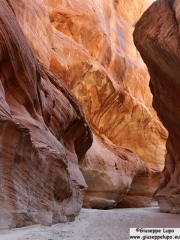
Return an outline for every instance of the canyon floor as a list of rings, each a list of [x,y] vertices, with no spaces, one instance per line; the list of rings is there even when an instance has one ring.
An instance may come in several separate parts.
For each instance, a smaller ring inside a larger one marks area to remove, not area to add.
[[[129,229],[133,227],[136,228],[176,228],[180,226],[180,215],[163,213],[159,213],[159,207],[153,206],[149,208],[114,209],[108,210],[82,209],[80,214],[74,222],[66,223],[62,224],[56,224],[49,227],[38,225],[30,226],[22,228],[17,229],[5,230],[0,230],[0,240],[58,240],[62,239],[75,240],[129,240]]]

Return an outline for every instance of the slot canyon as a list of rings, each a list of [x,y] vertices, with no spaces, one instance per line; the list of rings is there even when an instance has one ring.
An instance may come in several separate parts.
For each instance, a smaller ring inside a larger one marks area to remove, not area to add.
[[[138,227],[178,227],[180,222],[180,157],[179,151],[180,131],[179,126],[180,108],[180,56],[179,47],[180,1],[176,0],[60,0],[0,0],[0,174],[0,240],[49,240],[68,239],[115,240],[128,239],[127,235],[122,234],[122,238],[106,234],[102,236],[94,232],[92,228],[78,236],[79,228],[85,228],[88,221],[98,229],[100,219],[109,219],[106,228],[111,225],[112,231],[118,234],[124,228],[134,228],[136,221],[131,222],[134,213],[139,222]],[[59,224],[65,228],[70,225],[74,230],[69,232],[60,228],[61,238],[56,228]],[[81,217],[84,225],[77,227]],[[146,214],[150,214],[149,221],[144,219]],[[72,237],[75,231],[77,236]],[[157,218],[158,223],[153,222]],[[51,228],[51,234],[47,227]],[[63,235],[63,231],[68,233]]]

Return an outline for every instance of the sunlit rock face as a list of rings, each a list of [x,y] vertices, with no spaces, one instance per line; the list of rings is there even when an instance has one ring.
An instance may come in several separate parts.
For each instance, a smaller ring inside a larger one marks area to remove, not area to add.
[[[167,152],[165,160],[165,166],[163,175],[159,189],[156,192],[155,197],[158,201],[162,212],[180,213],[180,184],[179,180],[180,170],[180,158],[179,145],[180,139],[179,135],[180,129],[179,130],[180,107],[179,102],[180,90],[179,86],[180,82],[179,75],[180,64],[179,41],[179,18],[180,1],[171,1],[159,0],[154,3],[143,16],[137,24],[134,36],[135,43],[149,69],[151,78],[150,83],[151,90],[153,94],[153,105],[164,125],[168,129],[169,133],[167,144]]]
[[[84,117],[82,110],[76,98],[72,95],[63,82],[55,75],[42,63],[37,60],[20,27],[15,17],[12,6],[5,0],[0,0],[0,7],[0,105],[0,203],[0,228],[5,228],[20,227],[37,223],[48,225],[59,222],[63,222],[73,220],[80,210],[82,206],[84,191],[87,186],[79,169],[78,163],[91,145],[92,139],[90,128]]]
[[[140,205],[149,205],[153,193],[157,187],[159,177],[158,173],[163,169],[165,149],[165,144],[167,133],[157,118],[156,114],[152,107],[152,97],[148,86],[149,82],[149,74],[134,45],[132,36],[135,24],[143,12],[152,1],[102,1],[78,0],[72,1],[46,0],[37,0],[30,4],[23,0],[19,0],[17,5],[14,1],[10,0],[18,21],[37,56],[55,73],[64,81],[76,96],[82,105],[86,116],[94,133],[95,139],[92,148],[85,159],[80,162],[82,171],[89,186],[85,199],[85,206],[95,207],[101,205],[105,208],[115,206],[129,190],[130,197],[126,196],[123,205],[134,206],[134,198],[139,197]],[[127,165],[117,172],[114,167],[114,163],[124,163],[122,156],[117,157],[121,147],[131,150],[130,158],[125,157]],[[130,167],[133,161],[137,162],[142,161],[135,170]],[[106,184],[101,184],[101,176],[105,172],[105,177]],[[99,191],[100,187],[95,187],[94,182],[101,187],[102,195]],[[125,178],[126,172],[130,173],[129,177]],[[90,170],[86,170],[91,161]],[[93,174],[98,171],[98,176]],[[112,182],[112,174],[114,174]]]
[[[31,0],[33,1],[20,0],[18,1],[10,0],[8,1],[12,7],[18,21],[34,51],[37,57],[38,56],[48,67],[50,62],[51,56],[52,46],[53,34],[51,25],[49,20],[49,16],[47,12],[45,4],[45,0]]]
[[[47,3],[51,23],[54,28],[54,36],[52,57],[50,66],[53,71],[66,81],[67,85],[73,92],[81,103],[95,135],[99,136],[102,142],[107,138],[110,145],[115,144],[119,149],[119,146],[129,148],[135,152],[143,162],[147,164],[148,171],[139,183],[135,185],[135,189],[142,185],[145,192],[148,190],[148,201],[145,200],[144,205],[149,205],[150,201],[150,197],[157,187],[159,179],[156,174],[156,184],[152,183],[154,181],[154,173],[162,171],[164,161],[166,133],[156,116],[151,106],[152,102],[152,97],[148,86],[149,82],[149,76],[145,66],[135,48],[132,35],[135,24],[146,7],[149,3],[146,1],[86,1],[85,5],[83,1],[54,1],[48,0]],[[98,171],[100,175],[103,173],[101,165],[108,165],[115,157],[101,157],[101,151],[98,153],[103,160],[102,163],[98,163],[97,152],[98,144],[94,143],[93,147],[90,151],[90,160],[94,162],[91,166],[92,182],[90,179],[90,170],[83,170],[84,166],[88,167],[88,161],[81,167],[89,187],[85,199],[87,204],[88,196],[92,206],[92,199],[101,195],[97,187],[94,187],[94,171]],[[122,167],[123,174],[119,174],[119,179],[115,181],[118,187],[114,188],[113,183],[107,178],[107,186],[101,186],[102,195],[109,191],[109,194],[113,192],[120,197],[124,192],[119,185],[124,181],[124,175],[125,171]],[[132,190],[130,200],[128,200],[128,206],[133,206],[134,202],[133,196],[137,197],[142,194],[137,191]],[[124,189],[128,189],[136,174],[132,173],[131,178]],[[111,169],[111,171],[106,169],[106,174],[111,178],[113,172],[116,176],[116,171]],[[98,185],[101,180],[96,176],[96,184]],[[112,193],[112,199],[116,205],[118,201],[114,199],[114,195]],[[127,171],[131,171],[130,165],[128,162]],[[108,144],[102,148],[107,148]]]

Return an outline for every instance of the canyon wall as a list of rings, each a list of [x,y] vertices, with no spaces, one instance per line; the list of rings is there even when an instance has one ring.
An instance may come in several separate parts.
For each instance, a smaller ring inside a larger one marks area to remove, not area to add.
[[[138,23],[135,30],[134,35],[135,44],[140,52],[142,57],[147,65],[151,76],[150,85],[153,96],[153,105],[157,112],[159,117],[169,132],[167,143],[167,152],[165,160],[165,166],[163,175],[159,189],[155,192],[155,197],[159,203],[161,212],[180,213],[180,184],[179,180],[180,172],[180,160],[179,143],[180,139],[179,135],[180,129],[179,125],[180,111],[179,98],[180,94],[180,90],[179,86],[180,82],[179,72],[180,66],[180,59],[179,44],[180,34],[179,30],[180,18],[180,2],[176,0],[172,1],[160,0],[154,3],[144,14]]]
[[[165,149],[165,143],[167,135],[166,131],[162,126],[157,117],[155,112],[152,108],[152,97],[149,88],[149,76],[147,70],[134,45],[132,36],[135,24],[149,3],[146,1],[106,1],[101,2],[97,1],[86,1],[86,5],[82,0],[70,1],[55,1],[47,0],[47,6],[54,34],[52,57],[50,63],[50,68],[65,81],[68,86],[76,96],[82,105],[87,118],[93,131],[95,140],[84,161],[81,166],[82,171],[89,187],[85,196],[84,206],[89,206],[93,207],[100,206],[105,207],[115,206],[129,190],[129,196],[126,196],[123,201],[118,204],[118,206],[149,206],[152,195],[158,185],[159,177],[158,173],[163,169]],[[134,157],[134,162],[138,162],[140,157],[142,163],[134,170],[134,166],[127,157],[123,158],[119,152],[124,152],[125,147],[135,152]],[[126,161],[126,167],[124,167],[124,161]],[[118,161],[119,167],[115,167]],[[128,173],[129,177],[125,177]]]
[[[73,220],[80,210],[82,206],[84,191],[87,186],[79,169],[78,163],[91,145],[92,141],[92,137],[89,125],[85,119],[82,109],[76,98],[70,92],[63,82],[47,68],[45,64],[37,60],[17,21],[11,5],[5,0],[0,0],[0,7],[0,103],[0,228],[5,228],[20,227],[37,223],[48,225],[53,223],[69,221]]]
[[[125,1],[88,1],[84,2],[80,0],[73,1],[53,1],[35,0],[28,3],[23,0],[17,2],[10,1],[18,21],[33,49],[39,59],[63,80],[75,95],[82,105],[85,115],[89,122],[94,135],[95,140],[85,159],[80,162],[81,169],[88,184],[88,189],[85,196],[84,206],[106,208],[115,206],[129,190],[129,197],[124,198],[123,206],[146,206],[150,204],[152,195],[158,185],[159,177],[158,173],[163,169],[164,160],[166,133],[151,106],[152,102],[152,97],[148,87],[149,77],[147,70],[134,45],[132,35],[135,24],[149,2],[140,0],[131,2]],[[129,150],[136,163],[142,161],[135,169],[131,163],[133,158],[123,157]]]
[[[30,140],[40,156],[33,155],[29,160],[27,153],[22,153],[24,164],[20,169],[27,169],[25,161],[31,161],[40,158],[40,163],[45,165],[41,168],[50,170],[49,176],[62,176],[62,180],[48,179],[42,176],[42,181],[54,184],[50,191],[63,191],[57,194],[59,201],[50,197],[52,214],[47,223],[67,220],[74,217],[78,212],[82,204],[82,199],[85,186],[85,182],[77,166],[78,162],[88,186],[84,200],[84,206],[94,208],[104,208],[128,206],[149,206],[153,193],[157,187],[161,171],[164,165],[165,145],[167,134],[157,117],[152,107],[152,96],[149,89],[149,75],[143,62],[134,45],[132,36],[135,24],[143,12],[151,2],[142,0],[126,1],[88,1],[77,0],[73,1],[39,0],[28,1],[22,0],[8,0],[8,3],[33,50],[39,61],[35,60],[37,68],[36,88],[40,109],[40,121],[29,120],[29,114],[25,114],[21,104],[14,106],[14,101],[7,100],[6,93],[4,99],[11,108],[16,109],[15,113],[10,111],[12,118],[19,122],[30,131]],[[90,146],[92,139],[89,126],[84,117],[80,106],[77,101],[64,85],[64,81],[68,87],[73,92],[82,106],[93,133],[94,138],[93,145],[84,157],[85,153]],[[61,154],[60,159],[65,159],[65,167],[58,167],[58,156],[53,160],[54,166],[48,162],[56,156],[56,151]],[[19,69],[29,69],[28,77],[33,73],[30,62],[25,65],[27,57],[25,56]],[[21,51],[26,54],[26,46],[11,40],[11,44],[21,46],[22,48],[13,54]],[[30,206],[41,206],[36,194]],[[27,87],[26,92],[31,92],[31,87],[25,81],[26,77],[22,76],[22,80]],[[41,220],[37,220],[37,215],[31,220],[26,220],[27,224],[34,221],[46,224]],[[28,191],[25,184],[22,192],[27,192],[26,199],[34,193]],[[14,80],[18,78],[20,71],[15,74]],[[25,217],[30,215],[27,207],[28,214],[20,214]],[[25,174],[26,184],[30,181]],[[41,175],[36,168],[35,175]],[[31,188],[37,184],[32,181]],[[21,206],[26,206],[28,202],[24,202]],[[34,205],[35,199],[39,205]],[[33,189],[36,193],[40,190]],[[60,190],[54,190],[55,186]],[[63,195],[69,189],[68,194]],[[36,130],[37,126],[41,130]],[[30,147],[27,152],[31,152]],[[21,159],[18,154],[17,159]],[[61,175],[61,171],[66,173]]]

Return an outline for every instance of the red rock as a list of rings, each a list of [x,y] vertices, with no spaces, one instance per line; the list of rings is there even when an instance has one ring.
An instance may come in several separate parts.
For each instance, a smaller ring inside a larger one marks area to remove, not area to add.
[[[0,105],[0,169],[1,173],[0,182],[0,228],[20,227],[36,223],[47,225],[54,223],[69,221],[73,219],[79,212],[81,208],[86,184],[78,166],[78,163],[91,145],[92,139],[90,128],[84,117],[83,112],[77,100],[70,92],[63,82],[59,80],[57,76],[50,72],[46,66],[37,60],[22,31],[8,2],[3,0],[0,3],[0,76],[1,80],[0,85],[0,94],[1,98]]]
[[[53,34],[49,16],[46,9],[45,2],[44,0],[36,0],[30,1],[22,0],[16,1],[12,0],[8,0],[10,3],[12,7],[18,21],[25,35],[34,51],[34,52],[38,58],[39,58],[49,67],[51,56],[53,40]]]
[[[84,176],[89,187],[86,192],[84,202],[84,207],[89,208],[96,208],[105,209],[109,208],[116,207],[117,203],[122,200],[127,193],[131,187],[132,182],[136,176],[144,174],[148,174],[148,168],[146,164],[142,161],[139,158],[132,150],[126,148],[118,147],[115,145],[106,142],[106,139],[101,138],[94,136],[93,145],[87,153],[85,159],[81,165],[82,172]]]
[[[148,196],[149,202],[147,203],[147,195],[144,201],[144,205],[149,205],[151,200],[151,196],[159,182],[154,183],[154,174],[159,174],[163,167],[164,162],[165,144],[167,134],[158,119],[155,112],[152,107],[152,96],[148,87],[149,81],[149,76],[145,65],[141,59],[134,45],[132,35],[135,24],[144,10],[151,1],[138,0],[134,1],[109,1],[105,0],[101,2],[94,0],[85,2],[81,0],[70,1],[42,0],[33,0],[30,4],[24,0],[19,0],[17,5],[15,1],[10,0],[17,19],[22,29],[38,58],[64,81],[76,96],[82,105],[83,109],[93,131],[95,136],[102,140],[103,149],[108,155],[112,152],[113,159],[100,152],[100,156],[104,156],[102,163],[106,166],[106,178],[109,193],[113,188],[115,199],[112,194],[111,205],[108,198],[104,198],[98,202],[98,206],[107,203],[107,207],[114,206],[129,188],[129,183],[132,183],[130,194],[140,198],[143,204],[144,192],[148,190]],[[133,158],[135,162],[140,158],[144,163],[148,172],[145,178],[140,166],[139,171],[143,176],[138,176],[137,180],[135,176],[138,171],[134,171],[129,163],[127,171],[131,173],[131,180],[127,181],[125,175],[125,170],[123,167],[121,177],[116,178],[118,172],[113,168],[108,168],[109,161],[112,161],[112,167],[115,161],[121,162],[123,160],[117,157],[120,147],[131,149],[134,153]],[[91,161],[93,161],[92,174],[92,180],[94,176],[93,168],[102,173],[100,164],[95,165],[100,142],[96,142],[91,150]],[[80,162],[82,171],[86,173],[86,167],[83,171],[83,166],[87,167],[86,161],[82,157]],[[111,180],[112,170],[118,186],[115,189]],[[97,197],[99,193],[94,188],[94,194],[95,204],[97,207]],[[93,179],[91,183],[88,176],[88,180],[89,189],[92,189]],[[113,145],[117,146],[113,152],[108,149]],[[45,114],[49,115],[50,108],[49,103]],[[106,188],[101,189],[105,197]],[[142,194],[137,189],[137,185],[142,190]],[[53,118],[52,125],[57,122]],[[87,192],[86,204],[88,200],[88,190]],[[120,187],[123,182],[124,189]],[[133,199],[131,206],[135,203]]]
[[[179,1],[171,1],[159,0],[154,3],[144,14],[136,26],[134,34],[134,40],[137,47],[140,52],[142,57],[147,65],[151,77],[150,84],[151,90],[153,94],[153,105],[157,112],[159,117],[169,132],[167,143],[167,152],[165,160],[165,165],[163,177],[159,188],[156,192],[155,197],[159,203],[161,212],[180,213],[180,185],[178,180],[180,172],[179,137],[179,117],[179,98],[180,94],[179,85],[179,71],[180,65],[179,42],[179,11],[180,5]]]
[[[54,36],[52,57],[50,66],[52,70],[62,78],[73,92],[81,103],[85,112],[85,116],[89,121],[94,134],[99,136],[102,139],[107,138],[110,144],[115,144],[119,150],[119,146],[131,149],[146,163],[149,170],[146,178],[142,177],[141,185],[143,189],[142,194],[138,192],[140,198],[144,198],[144,191],[148,190],[149,202],[147,203],[147,196],[143,205],[150,205],[151,198],[153,193],[157,187],[160,175],[156,179],[156,184],[154,184],[154,174],[160,173],[163,168],[164,163],[165,145],[167,134],[158,119],[155,112],[152,108],[152,97],[148,86],[149,82],[149,76],[146,68],[135,48],[132,35],[134,27],[133,26],[140,16],[144,8],[144,1],[136,1],[129,3],[129,1],[106,1],[100,2],[95,0],[86,2],[86,6],[81,0],[72,1],[54,1],[48,0],[47,3],[52,26],[55,27],[54,32]],[[113,182],[107,180],[112,176],[112,169],[107,174],[109,161],[116,161],[105,157],[102,163],[107,166],[106,173],[108,190],[114,189]],[[94,167],[101,175],[102,171],[99,163],[95,166],[97,158],[96,148],[100,148],[94,144],[94,156],[91,148],[91,159],[94,163]],[[92,186],[93,182],[90,181],[90,172],[88,172],[88,180],[85,173],[85,178],[91,191],[91,199],[93,194]],[[123,173],[121,179],[118,180],[118,184],[125,182]],[[123,192],[120,186],[115,190],[119,189],[119,200]],[[94,198],[99,196],[96,187],[94,190]],[[106,192],[107,188],[101,188],[101,192]],[[133,171],[131,182],[133,181],[135,175]],[[128,172],[132,170],[129,163]],[[85,198],[87,203],[88,190]],[[92,169],[92,180],[94,177],[94,173]],[[134,201],[130,201],[133,207]],[[124,189],[129,188],[128,184]],[[97,185],[101,183],[97,180]],[[132,191],[136,188],[132,186]],[[101,150],[99,154],[101,157]],[[116,170],[114,174],[116,177]],[[137,191],[135,195],[137,198]]]

